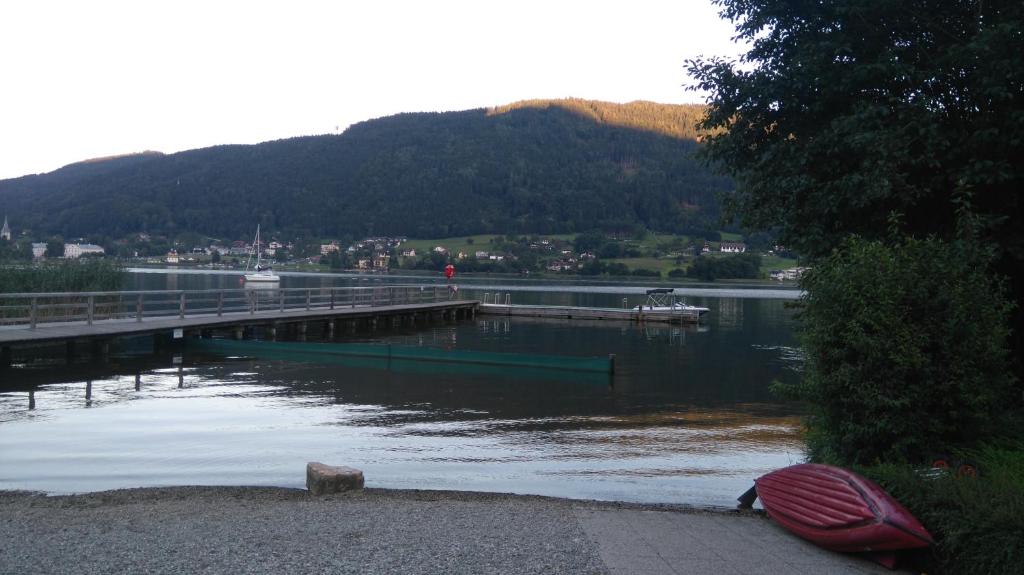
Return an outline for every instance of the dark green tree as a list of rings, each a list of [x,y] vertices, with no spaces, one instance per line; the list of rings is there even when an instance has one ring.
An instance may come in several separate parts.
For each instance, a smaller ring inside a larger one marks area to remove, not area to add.
[[[853,232],[869,240],[899,243],[901,236],[934,237],[950,242],[957,234],[959,198],[969,197],[979,223],[978,242],[996,249],[994,268],[1009,278],[1010,297],[1019,303],[1024,295],[1024,218],[1020,191],[1024,185],[1024,7],[1019,0],[836,0],[825,2],[793,2],[781,0],[716,0],[724,17],[734,22],[739,38],[752,44],[739,63],[715,58],[688,61],[695,88],[710,93],[703,127],[707,131],[705,157],[735,177],[737,188],[725,196],[726,211],[754,229],[777,229],[780,243],[813,259],[829,254]],[[1015,356],[1024,353],[1024,316],[1019,305],[1013,319]]]
[[[901,214],[901,229],[913,234],[936,233],[948,239],[956,227],[954,197],[962,190],[974,190],[975,210],[987,217],[985,233],[1018,263],[1024,254],[1020,190],[1024,181],[1024,25],[1024,4],[1016,0],[835,0],[827,2],[797,3],[781,0],[716,0],[724,15],[735,23],[739,38],[753,42],[741,65],[720,59],[689,61],[697,88],[711,92],[704,128],[714,132],[706,140],[706,156],[726,167],[737,180],[737,190],[726,195],[728,209],[756,229],[780,229],[780,242],[808,255],[828,254],[851,230],[871,238],[888,238],[891,212]]]
[[[47,240],[47,245],[45,253],[45,257],[50,258],[60,258],[64,256],[64,243],[63,238],[56,236]]]

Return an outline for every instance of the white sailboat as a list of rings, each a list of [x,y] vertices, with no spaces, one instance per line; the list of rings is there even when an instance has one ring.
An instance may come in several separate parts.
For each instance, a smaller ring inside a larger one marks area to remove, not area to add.
[[[272,271],[271,266],[263,266],[261,262],[260,229],[258,224],[254,242],[246,266],[244,277],[245,283],[256,282],[280,282],[280,277]],[[255,266],[250,273],[250,266],[253,262],[253,256],[255,253]]]

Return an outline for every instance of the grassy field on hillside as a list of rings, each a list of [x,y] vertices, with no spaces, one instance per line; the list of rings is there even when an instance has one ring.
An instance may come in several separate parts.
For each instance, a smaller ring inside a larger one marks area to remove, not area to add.
[[[660,272],[663,276],[667,275],[668,271],[675,268],[681,268],[685,269],[685,263],[681,265],[675,263],[675,258],[663,258],[641,257],[639,258],[619,258],[607,260],[610,263],[620,263],[624,264],[632,271],[638,269],[646,269]]]

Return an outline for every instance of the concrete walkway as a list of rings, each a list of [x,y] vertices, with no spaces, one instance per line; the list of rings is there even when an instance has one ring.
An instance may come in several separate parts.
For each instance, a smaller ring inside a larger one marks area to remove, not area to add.
[[[532,574],[537,573],[624,574],[841,574],[890,573],[864,559],[823,551],[792,536],[761,515],[497,494],[370,489],[352,494],[312,497],[306,491],[271,488],[181,488],[124,490],[60,498],[0,491],[0,573],[315,573]]]

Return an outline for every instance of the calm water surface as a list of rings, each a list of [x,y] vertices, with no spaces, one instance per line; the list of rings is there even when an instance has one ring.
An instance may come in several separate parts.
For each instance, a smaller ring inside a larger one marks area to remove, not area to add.
[[[792,315],[781,298],[744,289],[744,297],[687,295],[688,301],[712,308],[708,324],[699,328],[482,317],[472,321],[341,335],[330,341],[313,326],[307,338],[324,346],[348,342],[388,343],[468,351],[492,351],[582,357],[617,355],[616,375],[441,364],[334,364],[277,357],[223,356],[189,347],[153,353],[147,341],[127,342],[109,362],[65,365],[62,357],[17,358],[17,365],[0,376],[0,489],[33,489],[59,493],[127,487],[186,484],[239,484],[302,487],[308,460],[363,468],[368,486],[509,492],[598,499],[731,506],[757,475],[802,460],[797,406],[778,402],[767,390],[771,380],[792,378],[799,362],[792,335]],[[558,285],[543,292],[526,283],[462,280],[469,292],[499,289],[541,302],[615,306],[623,297],[638,298],[642,288]],[[133,274],[131,288],[192,289],[234,287],[236,275]],[[288,287],[359,284],[360,277],[287,276]]]

